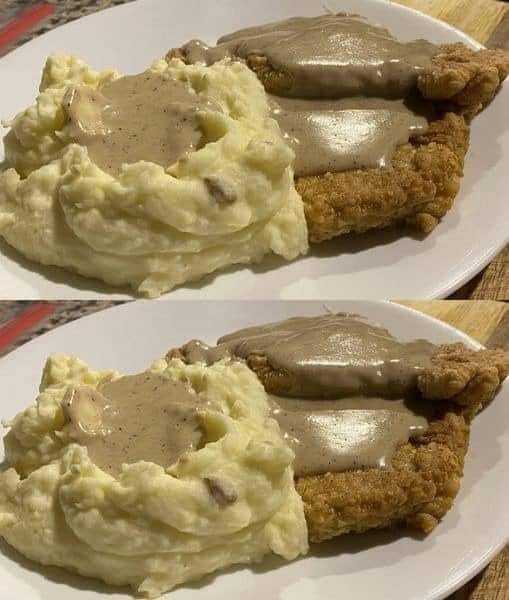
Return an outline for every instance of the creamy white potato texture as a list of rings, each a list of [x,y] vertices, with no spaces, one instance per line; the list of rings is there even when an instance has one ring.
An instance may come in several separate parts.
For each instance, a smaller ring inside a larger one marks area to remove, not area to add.
[[[242,363],[221,363],[208,367],[204,365],[186,365],[179,360],[159,361],[151,367],[151,371],[173,380],[186,382],[210,403],[202,417],[206,443],[197,450],[190,451],[168,468],[149,462],[124,464],[118,478],[107,474],[90,461],[85,447],[73,443],[66,433],[66,418],[62,403],[67,390],[78,385],[96,386],[120,377],[117,372],[94,372],[78,359],[65,356],[54,356],[47,361],[36,403],[15,417],[5,438],[6,458],[10,467],[0,474],[0,535],[24,555],[43,564],[56,565],[114,584],[128,584],[145,595],[155,597],[179,584],[231,564],[257,561],[271,551],[289,560],[307,551],[307,532],[302,502],[294,487],[292,465],[293,453],[284,442],[277,424],[271,417],[265,391],[253,373]],[[236,501],[223,506],[214,500],[203,478],[214,477],[226,482],[236,490]]]
[[[286,144],[275,121],[269,117],[269,107],[264,89],[254,74],[243,64],[223,62],[212,66],[186,65],[179,60],[155,62],[149,71],[186,82],[194,92],[219,109],[200,111],[199,118],[202,140],[199,148],[167,168],[146,160],[123,165],[119,174],[106,173],[89,158],[87,148],[73,142],[71,125],[62,104],[66,91],[77,86],[87,86],[95,90],[121,76],[115,70],[97,72],[73,56],[52,56],[46,62],[36,103],[15,117],[4,140],[8,169],[0,175],[0,233],[7,242],[27,257],[42,264],[60,266],[114,285],[129,285],[143,295],[155,297],[179,284],[195,279],[231,264],[257,262],[270,251],[290,260],[307,251],[307,231],[302,202],[294,187],[292,170],[293,152]],[[219,178],[226,182],[235,202],[218,202],[205,182]]]

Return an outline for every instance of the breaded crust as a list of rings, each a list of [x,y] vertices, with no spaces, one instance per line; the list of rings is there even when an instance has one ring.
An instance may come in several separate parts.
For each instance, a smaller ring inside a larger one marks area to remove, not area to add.
[[[469,129],[463,117],[448,112],[444,117],[431,123],[427,134],[413,138],[409,143],[396,148],[390,168],[365,169],[296,178],[296,188],[303,199],[310,241],[319,242],[351,232],[360,233],[370,229],[386,227],[397,224],[405,224],[424,233],[430,232],[451,207],[459,190],[465,156],[469,142]]]
[[[487,50],[475,51],[460,43],[441,46],[441,51],[432,59],[431,64],[418,78],[418,88],[423,97],[432,101],[443,117],[431,123],[428,133],[397,149],[390,168],[347,171],[297,179],[296,186],[303,199],[311,242],[319,242],[351,232],[359,233],[403,223],[422,233],[429,233],[450,209],[459,190],[464,158],[468,147],[469,131],[466,123],[492,100],[509,72],[509,52],[504,50]],[[252,55],[247,58],[248,65],[255,72],[269,93],[282,94],[292,86],[292,76],[286,72],[274,70],[265,56]]]
[[[475,351],[467,348],[461,343],[440,346],[437,352],[432,358],[433,367],[419,376],[418,385],[420,392],[425,399],[436,401],[449,401],[461,408],[463,414],[471,420],[476,413],[492,399],[501,383],[509,374],[509,353],[500,349]]]
[[[432,367],[418,377],[418,388],[424,401],[434,402],[436,410],[427,433],[401,446],[394,455],[391,470],[384,471],[376,469],[302,477],[296,481],[297,489],[304,501],[311,541],[321,541],[349,532],[360,532],[368,529],[388,527],[402,523],[426,533],[432,530],[450,508],[459,489],[469,438],[469,424],[475,413],[492,399],[502,381],[509,374],[509,354],[500,350],[473,351],[461,344],[441,345],[432,359]],[[275,394],[298,393],[289,374],[273,370],[264,356],[250,356],[247,363],[257,374],[267,391]]]
[[[463,416],[450,412],[445,412],[433,421],[426,436],[398,448],[392,459],[392,469],[356,471],[302,477],[297,479],[296,487],[304,502],[310,541],[319,542],[350,532],[360,533],[373,528],[384,528],[405,524],[414,529],[427,533],[431,531],[452,505],[460,486],[465,454],[468,446],[469,428]]]
[[[487,106],[496,94],[509,72],[509,51],[505,50],[487,49],[476,51],[469,48],[461,43],[443,45],[439,54],[432,59],[431,66],[420,75],[418,81],[418,87],[423,97],[436,101],[443,102],[443,108],[459,113],[470,119]]]
[[[502,381],[509,373],[509,354],[501,350],[472,351],[461,344],[441,345],[432,358],[432,366],[419,376],[417,385],[423,402],[432,403],[432,415],[428,431],[423,435],[400,446],[393,456],[391,470],[372,469],[301,477],[296,479],[296,487],[304,502],[310,541],[319,542],[350,532],[362,532],[370,529],[404,525],[425,533],[430,532],[451,507],[460,487],[465,455],[468,448],[470,423],[475,413],[492,400]],[[299,394],[299,388],[290,373],[272,368],[266,356],[250,355],[247,360],[248,365],[257,375],[267,391],[276,395]],[[169,351],[168,357],[186,359],[185,354],[180,349]]]
[[[435,413],[425,434],[399,447],[392,460],[392,469],[387,471],[375,470],[335,473],[299,478],[295,485],[304,502],[311,541],[319,542],[349,532],[360,532],[372,528],[383,528],[402,524],[428,534],[451,507],[460,487],[465,455],[468,449],[470,422],[475,413],[490,402],[509,370],[509,356],[506,352],[485,350],[480,352],[469,350],[460,343],[441,347],[433,359],[433,367],[419,377],[418,386],[424,400],[435,401]]]

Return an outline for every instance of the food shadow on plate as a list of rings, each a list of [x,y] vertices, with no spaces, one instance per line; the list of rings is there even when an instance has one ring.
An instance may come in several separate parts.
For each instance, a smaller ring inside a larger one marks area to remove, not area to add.
[[[181,289],[200,290],[209,286],[218,277],[248,269],[255,274],[263,274],[285,266],[289,267],[309,258],[331,258],[357,254],[373,248],[389,245],[404,237],[419,240],[423,238],[401,228],[392,227],[381,230],[372,231],[361,234],[349,234],[318,244],[312,244],[308,254],[289,262],[276,255],[266,255],[259,264],[246,265],[242,264],[232,265],[209,274],[196,281],[191,281],[176,287],[175,291]],[[126,286],[112,286],[93,278],[86,277],[57,266],[42,265],[25,257],[0,237],[0,253],[29,274],[34,273],[55,284],[64,284],[73,289],[112,296],[138,298],[144,297]],[[385,258],[379,253],[373,255],[370,261],[370,268],[394,264],[396,256],[389,256]],[[280,271],[281,275],[278,281],[281,287],[295,283],[295,273],[290,269]],[[15,277],[23,277],[25,273],[16,271]],[[9,270],[9,262],[3,262],[4,269]],[[44,295],[44,286],[38,290]],[[30,282],[36,289],[38,283]],[[172,291],[162,295],[171,296]]]
[[[112,595],[122,593],[133,596],[133,594],[130,588],[110,585],[103,583],[96,579],[91,578],[72,573],[63,568],[51,566],[45,566],[30,560],[10,546],[2,539],[0,539],[0,554],[7,558],[26,572],[25,581],[34,588],[38,587],[39,578],[37,576],[41,577],[41,581],[47,580],[59,585],[64,585],[82,591],[90,591],[106,595]],[[31,578],[32,573],[36,576]]]
[[[339,559],[345,555],[357,554],[373,548],[388,546],[402,538],[412,537],[403,529],[373,531],[363,534],[348,534],[320,544],[311,544],[309,553],[289,562],[278,556],[272,555],[265,557],[261,562],[248,565],[235,565],[210,574],[202,578],[198,581],[185,584],[183,588],[197,590],[209,585],[218,577],[239,571],[248,570],[255,574],[261,575],[290,566],[310,558],[328,558],[335,557]],[[282,588],[295,583],[296,579],[294,570],[288,570],[281,579],[278,585]],[[383,554],[386,558],[384,564],[389,565],[394,564],[395,557],[388,552]],[[338,574],[338,563],[334,563],[334,568],[330,574]],[[321,571],[315,576],[320,577],[328,574]],[[313,572],[306,572],[307,577],[313,577]],[[379,555],[377,557],[377,567],[380,567]]]
[[[332,258],[358,254],[371,249],[390,245],[404,238],[422,241],[427,236],[419,236],[410,230],[399,227],[389,227],[382,230],[375,230],[359,234],[347,234],[319,244],[311,244],[309,253],[292,261],[287,261],[277,255],[266,255],[260,263],[248,265],[233,265],[227,268],[216,271],[194,282],[190,282],[175,289],[183,288],[197,290],[207,287],[218,277],[244,270],[248,270],[255,274],[263,274],[278,269],[278,287],[283,288],[289,285],[294,285],[299,276],[295,274],[292,267],[304,261],[315,258]],[[384,257],[381,253],[371,254],[369,268],[392,265],[397,261],[398,257],[402,259],[401,253]],[[323,270],[319,264],[313,264],[313,274],[305,275],[313,280],[315,274],[319,277],[323,275],[333,275],[330,271],[330,263],[323,263]],[[362,271],[358,264],[348,270]],[[420,252],[418,247],[414,254]]]
[[[76,290],[85,291],[108,295],[123,295],[125,294],[136,297],[128,288],[110,286],[96,279],[85,277],[60,267],[40,264],[28,259],[2,239],[0,237],[0,255],[5,257],[20,267],[24,272],[37,274],[42,277],[47,281],[57,284],[64,284]],[[9,270],[9,263],[4,261],[2,265],[6,270]],[[23,277],[25,273],[16,271],[15,277]],[[37,283],[29,281],[31,285],[37,289]],[[39,290],[42,296],[45,292],[44,288]],[[0,300],[11,299],[2,297]]]
[[[394,225],[382,229],[370,230],[363,233],[349,233],[318,244],[311,244],[309,256],[320,258],[330,258],[335,256],[348,255],[354,255],[364,251],[386,246],[404,239],[420,242],[428,240],[431,234],[423,234],[409,227],[400,225]],[[393,257],[374,263],[373,266],[384,266],[388,264],[393,264]],[[375,259],[380,255],[374,255]],[[441,224],[437,226],[440,228]]]

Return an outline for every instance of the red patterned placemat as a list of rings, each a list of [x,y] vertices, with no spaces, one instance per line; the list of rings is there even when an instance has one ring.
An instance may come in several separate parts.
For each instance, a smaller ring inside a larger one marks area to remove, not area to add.
[[[121,303],[112,301],[68,301],[46,302],[14,301],[0,302],[0,357],[34,338],[61,325],[87,315]]]
[[[133,0],[4,0],[0,0],[0,55],[28,41],[33,38],[58,26],[105,8],[128,2]]]

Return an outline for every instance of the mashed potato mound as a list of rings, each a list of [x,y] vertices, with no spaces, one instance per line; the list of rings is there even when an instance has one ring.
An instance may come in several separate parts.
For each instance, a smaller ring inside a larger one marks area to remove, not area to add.
[[[188,453],[167,469],[150,462],[125,463],[118,477],[111,476],[92,463],[85,447],[72,442],[66,434],[66,418],[62,403],[67,390],[78,385],[98,386],[121,376],[115,372],[93,372],[80,360],[65,356],[49,358],[44,371],[36,404],[15,417],[5,438],[6,460],[11,467],[0,474],[0,535],[24,555],[42,564],[59,566],[114,584],[128,584],[145,595],[154,597],[182,583],[231,564],[257,561],[271,551],[289,560],[307,551],[307,532],[302,503],[294,487],[292,466],[293,454],[283,441],[277,423],[271,418],[265,391],[253,373],[242,363],[218,363],[212,366],[186,365],[179,360],[159,361],[149,370],[175,381],[184,381],[212,404],[203,415],[206,443],[199,449]],[[230,482],[236,492],[236,501],[222,506],[213,500],[203,478],[215,478]]]
[[[123,165],[119,175],[109,174],[91,161],[86,147],[73,143],[72,129],[62,104],[66,92],[77,85],[96,89],[121,76],[113,70],[97,72],[73,56],[53,56],[46,63],[36,103],[15,118],[5,139],[5,150],[8,169],[0,175],[0,233],[7,242],[27,257],[42,264],[60,266],[114,285],[129,285],[142,294],[155,297],[179,284],[198,278],[228,265],[260,261],[265,254],[273,252],[289,260],[307,251],[307,229],[301,200],[294,187],[292,170],[293,152],[286,144],[275,121],[269,117],[269,108],[265,92],[255,75],[243,64],[224,62],[212,66],[186,65],[179,60],[155,62],[150,68],[152,72],[187,83],[194,92],[221,110],[204,110],[198,113],[203,144],[187,157],[167,167],[144,161]],[[218,202],[207,182],[218,178],[227,183],[234,202]]]

